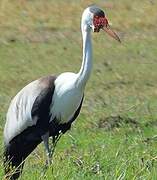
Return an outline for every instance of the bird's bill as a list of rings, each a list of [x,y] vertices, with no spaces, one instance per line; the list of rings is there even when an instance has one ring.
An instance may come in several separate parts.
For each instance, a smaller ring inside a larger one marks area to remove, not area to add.
[[[111,29],[108,25],[107,27],[105,26],[104,25],[103,29],[105,32],[116,40],[121,43],[121,41],[118,35],[112,30]]]

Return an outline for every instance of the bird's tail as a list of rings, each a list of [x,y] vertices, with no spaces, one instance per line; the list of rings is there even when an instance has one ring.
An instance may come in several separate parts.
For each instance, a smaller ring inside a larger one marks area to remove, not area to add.
[[[23,160],[22,156],[18,155],[18,148],[15,152],[15,146],[12,142],[10,145],[5,147],[4,152],[4,167],[5,175],[5,179],[10,180],[14,180],[18,179],[18,178],[22,172],[23,167],[24,163],[24,158]]]
[[[25,160],[28,156],[37,146],[41,142],[41,138],[38,137],[34,132],[34,131],[27,130],[22,133],[14,138],[9,144],[5,145],[4,150],[4,164],[5,178],[9,180],[14,180],[18,179],[18,178],[22,172]],[[33,133],[30,133],[31,132]]]

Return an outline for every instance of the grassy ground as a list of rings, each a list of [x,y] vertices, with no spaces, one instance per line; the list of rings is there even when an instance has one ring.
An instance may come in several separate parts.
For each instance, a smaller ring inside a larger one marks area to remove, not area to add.
[[[77,72],[81,64],[82,44],[80,30],[80,17],[84,8],[91,3],[95,3],[105,9],[108,17],[114,29],[118,32],[124,42],[120,45],[102,32],[98,34],[93,34],[94,64],[92,75],[86,89],[86,95],[81,114],[76,122],[73,126],[70,132],[64,135],[58,144],[54,158],[54,163],[53,167],[49,168],[45,175],[45,179],[54,179],[58,180],[65,179],[85,179],[128,180],[137,179],[145,180],[149,179],[153,180],[157,179],[157,103],[157,40],[156,42],[157,33],[156,14],[157,4],[155,0],[132,1],[128,0],[95,1],[67,0],[63,1],[45,0],[0,0],[0,94],[0,154],[2,154],[3,148],[3,138],[2,134],[4,125],[6,112],[11,99],[22,87],[33,80],[45,75],[55,73],[60,73],[66,71],[72,71]],[[42,171],[45,159],[43,147],[40,145],[32,155],[27,159],[21,180],[34,180],[43,179]],[[3,166],[0,162],[0,177],[3,178]]]

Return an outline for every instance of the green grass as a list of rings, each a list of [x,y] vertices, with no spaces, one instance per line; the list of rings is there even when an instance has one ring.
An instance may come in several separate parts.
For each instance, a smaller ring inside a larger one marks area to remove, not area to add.
[[[94,65],[92,74],[86,88],[85,99],[81,113],[71,130],[62,137],[57,146],[54,158],[54,162],[53,166],[49,168],[45,175],[45,179],[68,180],[92,179],[121,180],[138,180],[157,179],[157,136],[157,43],[156,39],[157,33],[156,14],[157,4],[154,0],[150,1],[146,0],[140,1],[121,0],[101,1],[82,1],[78,0],[74,1],[34,0],[30,1],[0,0],[0,98],[0,152],[1,156],[0,171],[0,178],[4,175],[2,162],[3,142],[3,129],[5,121],[5,117],[11,98],[24,86],[33,80],[48,74],[56,74],[67,71],[72,71],[77,72],[81,64],[82,56],[82,42],[80,30],[80,17],[84,8],[91,3],[95,3],[105,9],[109,20],[113,28],[120,34],[123,43],[119,44],[102,32],[98,34],[93,34],[93,47]],[[45,159],[44,150],[41,144],[27,159],[21,179],[26,180],[32,180],[43,179],[42,172]],[[104,121],[104,125],[99,123]],[[135,124],[131,123],[133,120]]]

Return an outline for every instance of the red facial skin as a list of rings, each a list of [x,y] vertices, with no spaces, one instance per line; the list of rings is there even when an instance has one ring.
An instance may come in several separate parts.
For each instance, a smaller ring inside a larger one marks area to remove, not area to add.
[[[99,32],[101,28],[103,28],[105,25],[107,28],[108,22],[108,21],[106,17],[104,17],[94,16],[93,21],[94,28],[94,32]]]
[[[110,36],[116,40],[121,43],[121,41],[119,37],[110,27],[108,23],[108,21],[106,17],[94,16],[93,19],[94,32],[99,32],[100,30],[101,29],[102,29]]]

